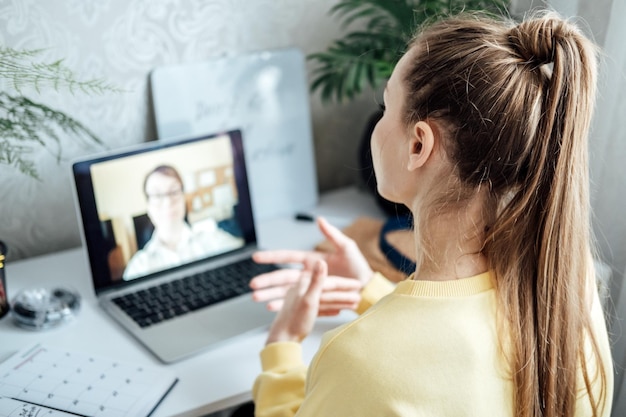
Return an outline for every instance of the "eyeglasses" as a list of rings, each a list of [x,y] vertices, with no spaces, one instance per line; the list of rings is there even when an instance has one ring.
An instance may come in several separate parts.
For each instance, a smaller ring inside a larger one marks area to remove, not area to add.
[[[167,199],[171,201],[177,201],[181,199],[183,195],[183,189],[178,189],[163,193],[147,194],[148,202],[159,204],[163,202]]]

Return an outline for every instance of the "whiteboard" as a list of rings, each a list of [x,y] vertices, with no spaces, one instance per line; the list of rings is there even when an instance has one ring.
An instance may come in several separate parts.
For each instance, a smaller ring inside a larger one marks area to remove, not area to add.
[[[234,129],[242,131],[250,192],[255,219],[261,220],[293,213],[315,207],[318,197],[305,59],[301,50],[288,48],[212,59],[203,62],[159,67],[150,72],[150,81],[154,113],[159,140],[196,136]]]

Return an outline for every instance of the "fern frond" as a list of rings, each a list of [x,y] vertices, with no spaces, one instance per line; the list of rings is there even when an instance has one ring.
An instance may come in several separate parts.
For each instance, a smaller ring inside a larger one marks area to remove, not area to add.
[[[64,88],[73,93],[78,91],[91,94],[101,94],[105,92],[122,92],[118,88],[107,83],[103,79],[78,80],[72,71],[63,65],[63,60],[58,60],[50,63],[33,61],[43,52],[43,49],[21,50],[0,46],[0,78],[5,79],[19,94],[26,86],[32,86],[39,93],[44,88],[51,87],[56,90]]]
[[[101,140],[92,132],[82,124],[64,113],[22,96],[12,96],[5,92],[0,92],[0,163],[15,167],[21,172],[36,179],[40,179],[34,164],[30,156],[34,151],[35,147],[43,147],[52,153],[59,162],[62,157],[61,137],[69,137],[87,144],[93,143],[102,144]]]
[[[40,179],[34,163],[31,157],[36,147],[42,147],[52,153],[59,162],[62,157],[61,138],[67,138],[88,144],[102,144],[101,140],[81,123],[64,113],[29,99],[20,94],[27,87],[33,87],[38,94],[45,88],[52,88],[56,90],[65,89],[72,93],[101,94],[105,92],[122,92],[123,90],[107,83],[103,79],[78,80],[72,71],[65,66],[62,59],[52,62],[36,61],[44,49],[18,50],[0,45],[0,80],[4,80],[19,94],[11,95],[6,92],[0,92],[0,163],[15,167],[19,171],[36,179]]]

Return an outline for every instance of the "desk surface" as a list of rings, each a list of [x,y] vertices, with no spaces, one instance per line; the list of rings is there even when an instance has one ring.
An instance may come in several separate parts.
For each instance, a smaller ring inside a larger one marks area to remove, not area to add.
[[[175,416],[200,416],[215,412],[249,400],[251,387],[260,370],[258,353],[262,349],[266,336],[266,330],[238,337],[225,344],[175,364],[165,365],[160,362],[98,307],[89,278],[89,269],[83,247],[11,263],[6,266],[7,289],[10,300],[22,288],[65,286],[78,290],[82,297],[82,307],[76,319],[53,329],[37,332],[15,327],[10,316],[0,320],[0,361],[26,346],[38,342],[52,346],[100,355],[143,364],[170,368],[179,378],[179,382],[152,415],[156,417]],[[330,222],[341,228],[348,225],[359,216],[383,217],[381,211],[376,207],[370,194],[352,187],[323,194],[320,198],[319,203],[309,214],[325,216]],[[279,218],[265,221],[258,226],[257,233],[261,247],[271,249],[285,248],[310,249],[323,239],[314,222],[296,221],[292,218]],[[347,312],[337,317],[319,319],[313,332],[303,343],[305,360],[310,360],[314,353],[324,332],[352,318],[354,314]]]

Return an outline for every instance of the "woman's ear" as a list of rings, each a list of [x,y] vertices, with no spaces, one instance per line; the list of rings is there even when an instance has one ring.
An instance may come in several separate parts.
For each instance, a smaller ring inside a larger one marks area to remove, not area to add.
[[[414,170],[423,166],[428,160],[432,154],[435,146],[435,141],[434,126],[431,125],[431,122],[423,121],[419,121],[413,126],[409,143],[409,157],[407,169]]]

